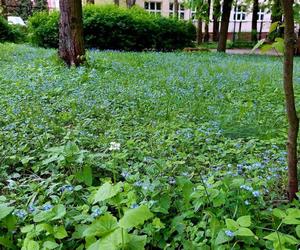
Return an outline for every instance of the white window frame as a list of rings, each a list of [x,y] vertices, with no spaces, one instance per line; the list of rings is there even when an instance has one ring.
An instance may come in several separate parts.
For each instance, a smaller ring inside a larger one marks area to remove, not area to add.
[[[162,2],[156,1],[145,1],[144,4],[144,9],[150,13],[152,13],[156,15],[161,15],[162,13]],[[154,6],[154,8],[151,8],[151,4],[155,5]],[[160,8],[158,8],[158,6],[159,4]]]
[[[246,7],[242,5],[238,5],[234,7],[233,17],[233,21],[246,21],[246,15],[247,15],[246,11]]]
[[[258,12],[258,21],[264,21],[266,13],[265,9],[261,9],[261,7]]]
[[[179,3],[178,10],[178,15],[179,19],[183,19],[184,21],[185,17],[185,12],[184,3]],[[169,17],[173,17],[174,15],[174,2],[169,2]]]

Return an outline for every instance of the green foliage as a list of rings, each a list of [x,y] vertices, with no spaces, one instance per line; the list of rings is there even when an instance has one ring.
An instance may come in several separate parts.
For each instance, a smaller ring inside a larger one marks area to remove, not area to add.
[[[285,138],[286,122],[278,58],[271,57],[220,55],[216,53],[189,54],[185,53],[133,53],[88,51],[88,64],[78,68],[67,69],[56,61],[56,51],[20,45],[0,44],[1,115],[0,138],[0,246],[5,249],[117,249],[182,249],[186,250],[201,249],[296,249],[300,239],[300,203],[285,204],[286,169]],[[300,77],[299,60],[295,59],[295,82]],[[299,95],[299,86],[295,83],[295,93]]]
[[[0,15],[0,42],[20,42],[25,40],[25,33],[24,35],[25,30],[24,28],[17,26],[9,25],[7,21],[3,18]]]
[[[181,49],[188,46],[192,46],[195,35],[195,27],[190,23],[182,21],[155,16],[148,13],[143,10],[136,7],[129,9],[125,9],[114,6],[88,6],[84,8],[83,16],[85,44],[88,48],[92,48],[118,50],[131,50],[140,51],[145,49],[164,50],[168,50]],[[43,13],[39,13],[30,18],[29,23],[31,42],[39,46],[56,48],[58,45],[58,13],[54,12],[49,14]]]

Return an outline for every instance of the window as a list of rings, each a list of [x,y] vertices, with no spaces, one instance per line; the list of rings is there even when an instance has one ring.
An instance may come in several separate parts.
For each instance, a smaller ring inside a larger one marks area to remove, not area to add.
[[[238,21],[242,21],[246,20],[246,16],[245,7],[243,6],[235,6],[234,11],[234,13],[233,20]]]
[[[194,21],[197,19],[196,16],[196,10],[194,9],[195,10],[191,10],[191,12],[190,16],[191,14],[190,19]]]
[[[144,6],[145,10],[146,10],[151,13],[154,13],[156,15],[161,15],[161,2],[145,2]]]
[[[265,14],[265,10],[263,9],[259,9],[258,16],[258,21],[263,21],[264,19]]]
[[[179,4],[178,11],[178,15],[180,19],[184,19],[184,12],[185,14],[184,4]],[[174,3],[169,3],[169,16],[172,17],[174,16],[174,12],[175,8]]]

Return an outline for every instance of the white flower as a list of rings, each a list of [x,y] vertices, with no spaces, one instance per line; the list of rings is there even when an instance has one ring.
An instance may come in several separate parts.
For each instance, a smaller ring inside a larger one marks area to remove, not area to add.
[[[110,144],[109,150],[112,151],[120,150],[120,145],[121,147],[120,143],[112,142]]]

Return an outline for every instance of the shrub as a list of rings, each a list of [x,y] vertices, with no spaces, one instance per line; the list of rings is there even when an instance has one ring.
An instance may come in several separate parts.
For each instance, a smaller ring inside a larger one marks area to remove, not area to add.
[[[8,24],[8,23],[4,18],[0,17],[0,42],[7,42],[5,41],[12,42],[17,42],[24,39],[25,36],[21,29],[21,27],[17,26],[13,26]]]
[[[59,13],[57,12],[52,12],[49,14],[46,12],[39,12],[30,17],[28,31],[29,29],[29,40],[32,44],[43,47],[50,47],[57,48],[58,46],[58,33]]]
[[[133,50],[140,51],[145,49],[168,50],[180,49],[187,46],[191,46],[195,36],[195,27],[190,23],[182,21],[160,17],[156,17],[146,12],[142,8],[135,7],[131,9],[119,8],[115,6],[88,6],[84,8],[83,17],[85,41],[86,47],[91,48],[121,50]],[[29,20],[30,38],[31,42],[39,46],[48,47],[58,47],[58,12],[53,13],[40,13],[36,14]]]

